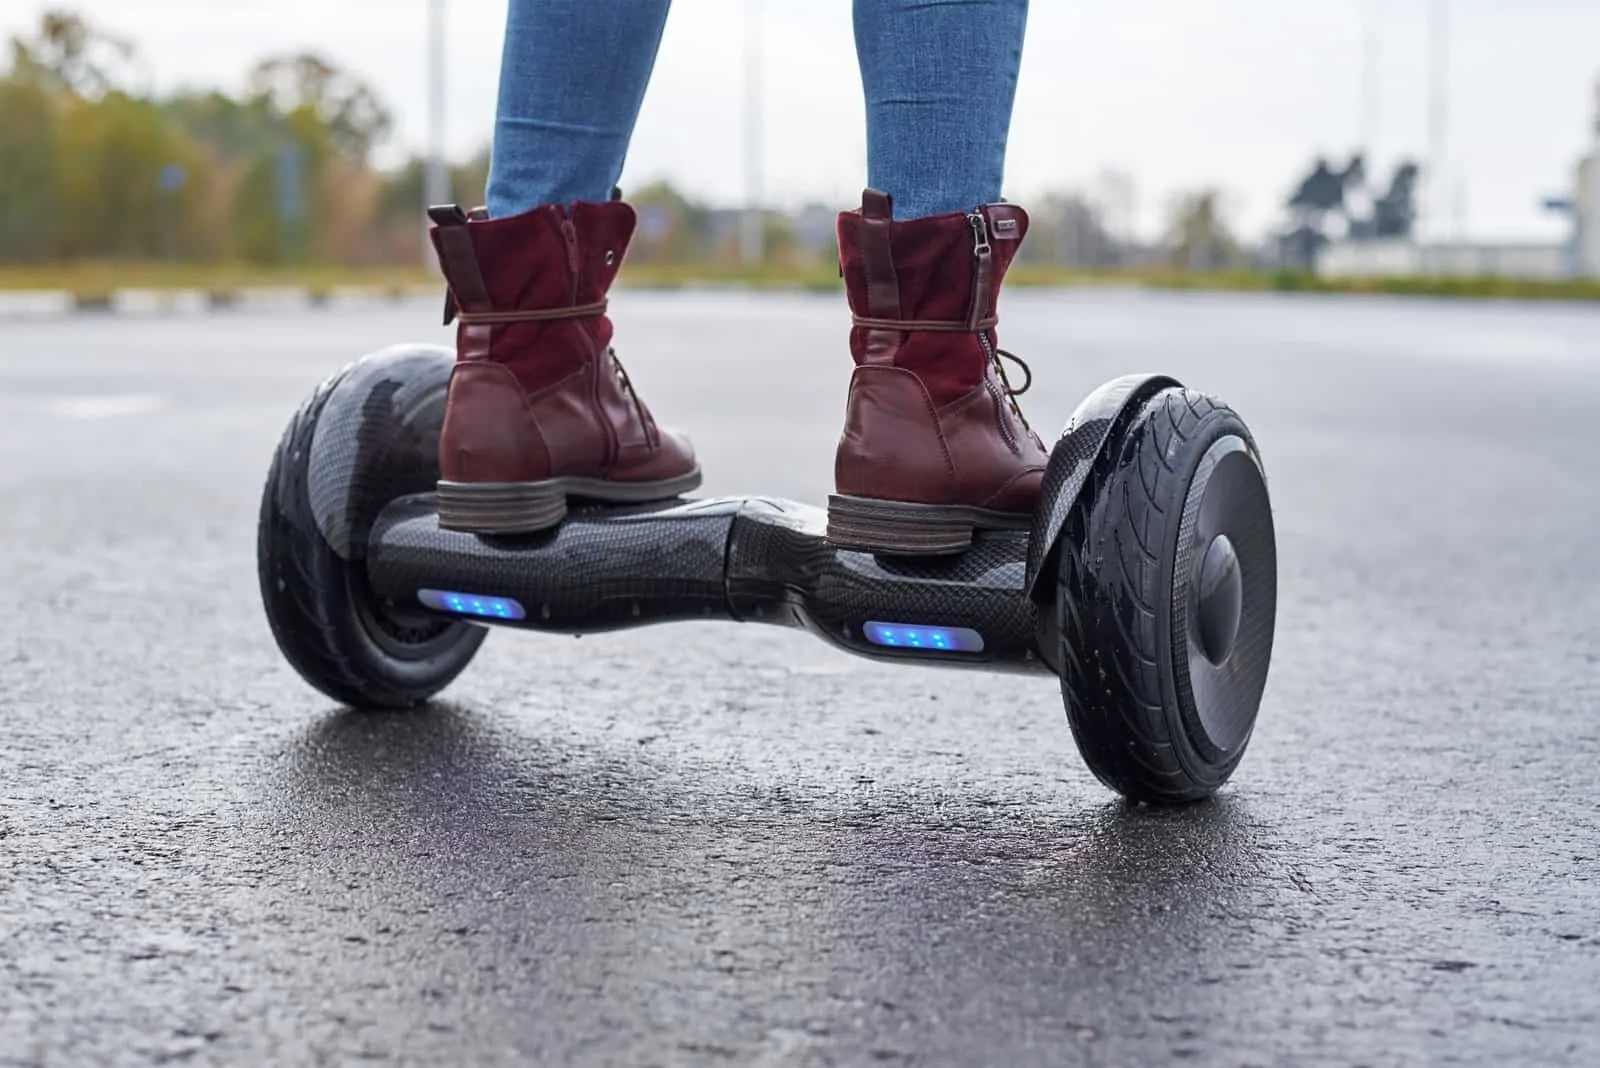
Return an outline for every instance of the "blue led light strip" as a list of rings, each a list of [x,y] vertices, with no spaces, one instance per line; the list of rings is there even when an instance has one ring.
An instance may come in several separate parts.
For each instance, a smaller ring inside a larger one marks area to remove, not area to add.
[[[493,596],[426,589],[418,589],[417,594],[418,601],[429,608],[454,614],[488,619],[521,620],[527,616],[522,604],[513,599]]]
[[[883,647],[932,652],[981,652],[984,648],[983,638],[977,631],[969,628],[945,627],[916,624],[869,621],[863,625],[863,633],[869,642]]]

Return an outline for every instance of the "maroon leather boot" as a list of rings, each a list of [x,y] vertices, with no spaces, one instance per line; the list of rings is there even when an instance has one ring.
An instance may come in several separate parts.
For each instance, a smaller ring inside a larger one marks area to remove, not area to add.
[[[531,533],[554,526],[566,516],[569,497],[610,502],[645,502],[670,498],[697,488],[702,478],[689,440],[657,425],[611,348],[613,329],[607,314],[607,293],[625,256],[637,220],[633,209],[615,197],[612,202],[541,206],[523,214],[489,220],[481,209],[468,214],[455,206],[429,208],[430,234],[449,288],[445,321],[458,320],[457,349],[440,443],[439,522],[446,528],[489,534]]]
[[[895,222],[887,194],[867,189],[860,210],[839,214],[837,228],[848,302],[853,315],[850,345],[855,364],[848,394],[845,424],[836,455],[836,492],[828,502],[828,536],[839,546],[886,554],[931,555],[959,552],[970,546],[976,529],[1028,529],[1049,455],[1025,420],[1014,398],[1032,382],[1025,364],[997,348],[995,308],[1001,282],[1027,231],[1028,217],[1020,207],[1006,203],[980,206],[971,211]],[[1028,376],[1021,389],[1011,388],[1000,358],[1014,360]]]

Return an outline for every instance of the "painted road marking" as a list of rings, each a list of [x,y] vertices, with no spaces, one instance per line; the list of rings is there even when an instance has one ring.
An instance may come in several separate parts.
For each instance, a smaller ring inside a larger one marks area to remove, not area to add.
[[[98,420],[143,414],[164,409],[169,403],[166,398],[156,394],[118,394],[114,395],[83,395],[48,398],[43,406],[46,413],[58,418],[80,420]]]

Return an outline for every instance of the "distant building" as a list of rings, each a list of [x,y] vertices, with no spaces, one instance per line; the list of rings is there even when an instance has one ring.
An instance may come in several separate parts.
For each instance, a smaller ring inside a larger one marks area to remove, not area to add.
[[[1585,154],[1576,166],[1571,194],[1547,199],[1546,207],[1571,219],[1568,239],[1562,242],[1499,244],[1460,242],[1419,243],[1409,238],[1334,241],[1321,249],[1315,260],[1319,275],[1364,277],[1423,275],[1486,276],[1548,280],[1600,276],[1600,83],[1596,85],[1594,114]]]
[[[1568,248],[1561,243],[1499,243],[1439,242],[1427,245],[1410,241],[1371,240],[1373,241],[1333,243],[1323,250],[1317,265],[1318,274],[1328,277],[1412,277],[1421,276],[1492,277],[1550,281],[1567,279],[1574,274]]]

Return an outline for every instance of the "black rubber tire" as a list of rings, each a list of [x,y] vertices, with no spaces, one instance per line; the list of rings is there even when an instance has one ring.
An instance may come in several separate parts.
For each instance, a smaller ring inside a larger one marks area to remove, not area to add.
[[[385,610],[368,591],[361,560],[343,560],[321,535],[311,513],[307,479],[314,428],[328,400],[348,372],[348,367],[320,385],[295,414],[276,449],[263,492],[258,525],[258,576],[265,613],[279,649],[306,682],[337,702],[356,709],[396,709],[415,706],[442,690],[468,666],[487,634],[484,627],[418,615],[407,618]]]
[[[1265,660],[1251,666],[1253,696],[1235,711],[1244,735],[1222,752],[1206,743],[1189,683],[1183,625],[1186,585],[1174,587],[1187,494],[1201,461],[1219,442],[1241,441],[1259,472],[1260,458],[1248,428],[1232,409],[1196,391],[1171,387],[1155,395],[1132,420],[1125,435],[1106,447],[1069,518],[1058,563],[1057,621],[1063,649],[1062,694],[1075,742],[1088,767],[1105,785],[1132,801],[1168,805],[1197,801],[1213,794],[1237,769],[1254,724],[1266,671]],[[1261,571],[1252,598],[1256,614],[1250,656],[1269,657],[1276,596],[1276,562],[1268,510]]]

